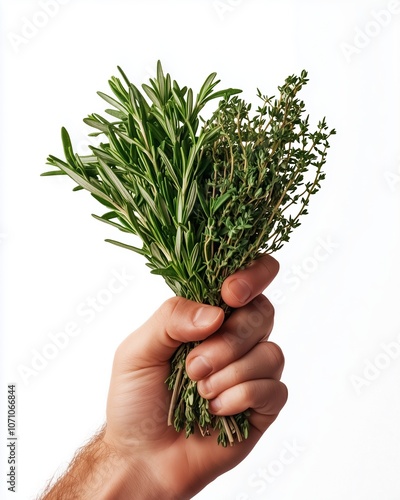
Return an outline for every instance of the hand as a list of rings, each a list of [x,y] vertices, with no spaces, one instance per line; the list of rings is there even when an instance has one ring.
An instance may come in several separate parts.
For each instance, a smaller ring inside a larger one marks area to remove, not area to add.
[[[124,340],[118,348],[115,356],[107,407],[107,423],[103,441],[137,470],[140,456],[140,468],[149,482],[163,489],[163,498],[190,498],[218,476],[242,461],[277,416],[287,400],[287,388],[280,380],[284,364],[283,354],[278,346],[268,340],[273,324],[273,306],[261,293],[275,277],[279,268],[277,261],[267,254],[253,262],[248,268],[239,271],[225,280],[222,289],[223,300],[235,309],[225,323],[222,309],[197,303],[178,297],[167,300],[146,323]],[[186,439],[184,432],[178,433],[166,424],[171,393],[164,383],[169,374],[171,356],[182,342],[204,340],[187,357],[187,372],[192,379],[198,381],[199,394],[210,400],[210,411],[218,415],[230,415],[250,409],[250,438],[227,449],[217,445],[216,436],[202,437],[198,432]]]

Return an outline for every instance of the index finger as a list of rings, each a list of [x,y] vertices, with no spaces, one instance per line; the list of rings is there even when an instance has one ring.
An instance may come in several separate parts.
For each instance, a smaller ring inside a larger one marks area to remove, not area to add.
[[[270,284],[277,274],[279,270],[279,262],[270,255],[265,254],[252,262],[247,268],[237,271],[226,279],[223,284],[221,291],[224,302],[229,306],[235,308],[241,307],[252,300],[261,293]]]

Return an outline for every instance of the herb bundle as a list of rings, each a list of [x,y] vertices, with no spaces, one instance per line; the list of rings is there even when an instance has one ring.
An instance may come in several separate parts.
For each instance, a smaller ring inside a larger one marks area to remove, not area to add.
[[[152,273],[161,275],[175,294],[192,300],[222,307],[228,315],[230,310],[222,301],[220,291],[224,279],[253,260],[263,252],[271,253],[280,249],[307,210],[310,196],[318,191],[325,175],[322,170],[329,146],[329,138],[336,130],[329,130],[324,119],[311,132],[304,104],[297,95],[308,80],[306,72],[288,77],[279,89],[279,97],[269,97],[257,91],[259,105],[253,113],[250,105],[238,97],[239,89],[214,90],[218,83],[215,73],[208,75],[195,98],[191,88],[181,87],[157,63],[157,75],[139,90],[118,67],[122,78],[112,77],[109,81],[113,96],[97,92],[112,108],[106,110],[108,118],[95,114],[90,115],[83,121],[96,131],[89,135],[102,135],[105,139],[86,156],[75,154],[67,130],[61,129],[65,161],[50,155],[47,163],[57,169],[41,175],[67,174],[77,185],[74,190],[85,189],[108,210],[102,215],[93,217],[124,232],[140,236],[142,247],[112,240],[107,241],[136,252],[145,257]],[[186,356],[197,343],[181,345],[171,361],[171,374],[167,381],[172,394],[168,423],[190,436],[197,426],[203,435],[209,434],[209,429],[218,429],[218,442],[224,446],[246,438],[249,430],[248,412],[228,417],[215,417],[208,412],[208,402],[197,393],[196,383],[189,379],[185,370]],[[217,100],[216,108],[208,120],[202,120],[201,113],[206,104]]]

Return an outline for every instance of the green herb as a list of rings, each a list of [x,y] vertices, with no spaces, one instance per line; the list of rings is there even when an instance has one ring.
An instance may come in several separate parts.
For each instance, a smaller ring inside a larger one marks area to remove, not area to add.
[[[219,82],[213,72],[205,81],[195,98],[192,89],[181,87],[166,74],[158,61],[157,76],[139,90],[118,67],[123,79],[113,77],[108,81],[114,96],[98,93],[112,108],[106,109],[109,119],[94,113],[83,121],[105,138],[98,147],[90,147],[92,154],[87,156],[75,155],[68,132],[62,128],[65,161],[49,155],[48,163],[57,169],[42,175],[67,174],[79,185],[74,190],[84,189],[107,208],[107,213],[95,218],[121,230],[139,236],[142,242],[141,248],[122,242],[106,240],[144,255],[152,273],[161,275],[176,294],[195,301],[221,306],[229,314],[229,308],[222,301],[220,291],[224,279],[263,253],[273,253],[282,247],[306,210],[311,195],[319,191],[330,138],[336,131],[328,129],[324,118],[311,133],[304,103],[296,95],[308,81],[306,72],[288,77],[279,89],[279,97],[268,97],[257,91],[259,105],[253,113],[250,105],[238,97],[239,89],[214,90]],[[171,361],[171,374],[167,381],[172,394],[168,423],[189,436],[198,427],[204,436],[211,428],[219,430],[218,441],[224,446],[246,438],[249,431],[248,412],[228,417],[215,417],[208,412],[208,402],[198,394],[195,382],[191,381],[185,371],[186,356],[197,343],[181,345]],[[206,122],[200,117],[206,104],[217,100],[217,104]]]

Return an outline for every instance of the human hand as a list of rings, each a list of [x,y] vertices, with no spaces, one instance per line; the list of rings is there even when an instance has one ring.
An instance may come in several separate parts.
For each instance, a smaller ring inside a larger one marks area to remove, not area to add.
[[[221,308],[200,304],[178,297],[167,300],[148,321],[124,340],[118,348],[115,356],[107,406],[107,422],[103,441],[135,469],[143,472],[143,477],[163,490],[163,498],[190,498],[218,476],[236,465],[245,458],[265,431],[276,418],[287,400],[287,388],[280,380],[284,363],[283,355],[279,347],[268,340],[273,324],[273,306],[261,293],[275,277],[279,268],[277,261],[266,254],[253,262],[248,268],[239,271],[225,280],[222,289],[223,301],[235,309],[226,321]],[[167,427],[167,416],[171,393],[164,383],[170,372],[170,358],[181,343],[202,340],[201,344],[192,350],[187,359],[187,374],[198,383],[198,392],[210,401],[209,410],[216,415],[231,415],[250,409],[250,434],[247,440],[227,448],[217,445],[216,437],[202,437],[198,432],[186,439],[184,432],[177,433],[173,427]]]

